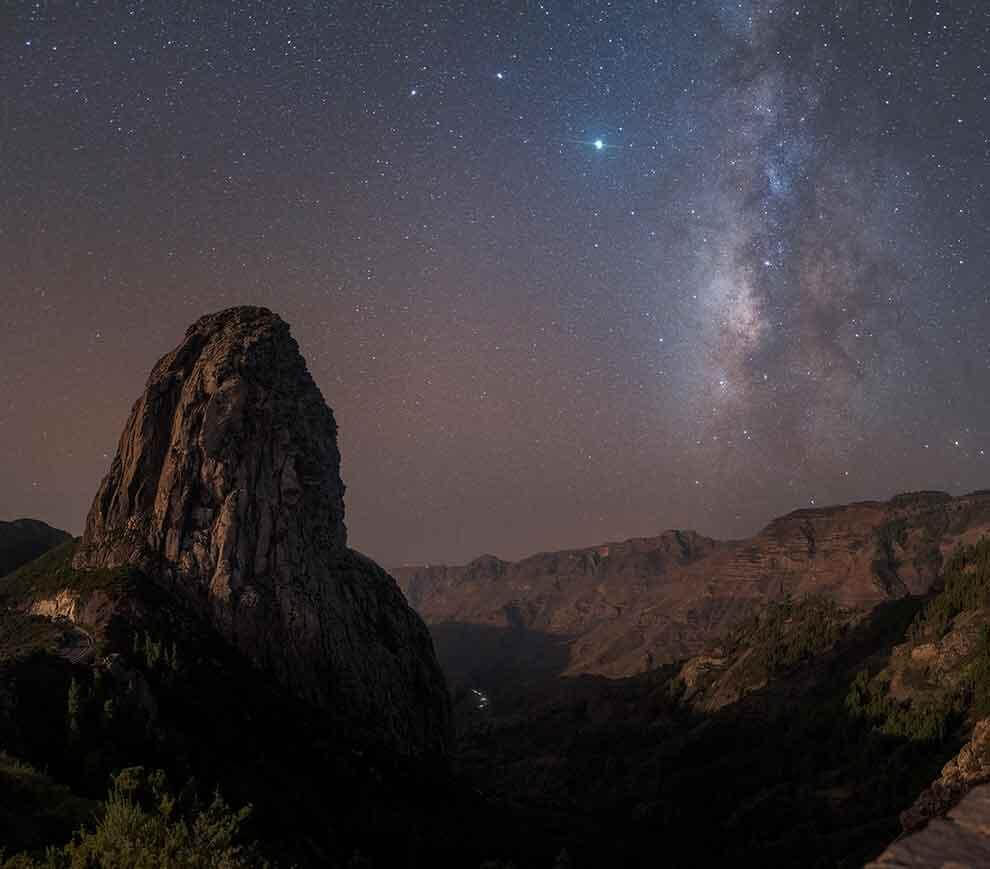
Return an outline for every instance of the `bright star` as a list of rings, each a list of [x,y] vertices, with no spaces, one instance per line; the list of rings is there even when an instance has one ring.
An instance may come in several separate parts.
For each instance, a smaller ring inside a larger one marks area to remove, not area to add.
[[[499,80],[503,80],[505,75],[501,72],[497,72],[495,77]]]
[[[604,142],[600,139],[596,139],[593,143],[595,149],[601,151],[604,147]]]

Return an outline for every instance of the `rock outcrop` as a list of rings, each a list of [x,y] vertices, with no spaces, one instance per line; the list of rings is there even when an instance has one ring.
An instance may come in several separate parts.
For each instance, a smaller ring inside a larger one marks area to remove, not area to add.
[[[189,328],[182,343],[154,366],[143,394],[134,405],[109,472],[96,495],[73,566],[79,569],[135,566],[203,611],[226,639],[299,696],[378,733],[393,747],[410,754],[443,750],[450,720],[446,690],[425,626],[405,602],[391,577],[369,560],[347,548],[335,420],[309,372],[286,323],[265,308],[240,307],[204,317]]]
[[[10,522],[0,521],[0,577],[7,575],[52,548],[70,540],[70,535],[41,521],[32,519],[19,519]]]
[[[866,869],[946,869],[976,869],[990,865],[990,785],[981,785],[970,792],[946,817],[934,820],[920,831],[898,840],[885,850],[877,860],[868,864]]]
[[[773,599],[823,594],[845,608],[867,608],[883,601],[927,592],[937,580],[943,559],[960,543],[973,543],[990,530],[990,492],[978,492],[955,498],[939,491],[900,495],[887,502],[862,502],[843,506],[800,510],[778,518],[748,540],[720,542],[687,531],[668,531],[658,536],[564,552],[546,553],[510,563],[488,556],[462,567],[403,567],[392,570],[408,598],[431,626],[457,623],[499,628],[520,627],[564,640],[570,645],[564,671],[622,677],[641,672],[665,661],[705,653],[718,637]]]
[[[919,830],[932,819],[943,816],[971,790],[976,786],[990,781],[990,719],[984,718],[975,725],[969,742],[960,750],[959,754],[945,765],[939,778],[922,793],[910,808],[901,813],[900,819],[903,829],[909,833]],[[990,825],[990,814],[987,819]]]

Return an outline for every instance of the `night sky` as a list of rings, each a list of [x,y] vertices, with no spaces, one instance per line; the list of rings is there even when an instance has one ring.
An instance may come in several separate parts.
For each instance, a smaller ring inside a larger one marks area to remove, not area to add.
[[[286,318],[339,424],[350,543],[383,563],[462,561],[487,551],[506,557],[686,527],[718,537],[746,535],[788,510],[933,487],[957,493],[990,486],[990,204],[990,4],[983,2],[640,2],[66,3],[3,3],[0,20],[0,519],[32,515],[77,533],[149,369],[199,315],[237,304],[265,304]]]

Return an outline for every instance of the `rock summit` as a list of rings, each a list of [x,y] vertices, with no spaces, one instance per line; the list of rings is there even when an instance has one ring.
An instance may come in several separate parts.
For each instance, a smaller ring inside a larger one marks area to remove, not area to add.
[[[411,755],[443,750],[449,727],[449,701],[427,631],[390,576],[370,560],[347,548],[336,422],[283,319],[265,308],[237,307],[201,318],[187,330],[184,340],[154,366],[145,389],[131,411],[115,457],[93,503],[73,566],[80,568],[111,568],[131,564],[194,604],[235,647],[297,695],[385,738],[391,746]]]

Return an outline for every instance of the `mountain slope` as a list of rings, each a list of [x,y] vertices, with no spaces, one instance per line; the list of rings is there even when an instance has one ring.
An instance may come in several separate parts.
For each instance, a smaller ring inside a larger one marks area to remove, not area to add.
[[[84,571],[71,566],[78,543],[72,541],[0,581],[0,745],[13,756],[45,772],[79,799],[104,800],[111,775],[129,766],[163,771],[173,793],[186,792],[207,801],[217,787],[231,805],[255,807],[247,835],[263,842],[265,854],[282,865],[345,865],[355,848],[386,865],[417,847],[431,853],[449,846],[437,829],[441,817],[455,817],[472,799],[453,794],[443,757],[410,755],[396,750],[385,720],[357,719],[350,708],[327,709],[294,694],[228,642],[204,613],[155,578],[132,566]],[[19,803],[7,807],[0,797],[0,822],[6,810],[10,831],[0,830],[0,842],[27,846],[20,833],[28,822]]]
[[[662,663],[699,652],[766,602],[783,597],[823,593],[842,606],[866,606],[929,590],[945,557],[957,544],[975,541],[990,528],[990,493],[979,492],[956,498],[936,491],[900,495],[888,501],[797,511],[775,520],[748,540],[720,542],[689,532],[673,531],[652,537],[506,562],[487,556],[463,567],[402,567],[391,570],[406,595],[432,628],[446,666],[455,665],[469,634],[499,631],[498,653],[475,667],[476,672],[513,659],[513,646],[536,635],[554,639],[563,650],[559,670],[570,674],[589,673],[620,677],[640,672]],[[445,640],[454,633],[461,639],[445,648]]]
[[[36,558],[46,551],[71,539],[70,535],[41,521],[32,519],[20,519],[9,522],[0,521],[0,578]]]
[[[958,547],[943,567],[932,594],[887,601],[870,608],[841,606],[825,595],[771,601],[721,640],[721,651],[627,678],[575,677],[544,683],[514,681],[492,689],[483,709],[460,707],[460,768],[492,802],[503,802],[557,832],[578,865],[656,866],[662,849],[662,863],[674,866],[770,866],[853,867],[875,857],[899,834],[946,813],[971,788],[990,777],[986,719],[990,712],[990,539]]]

